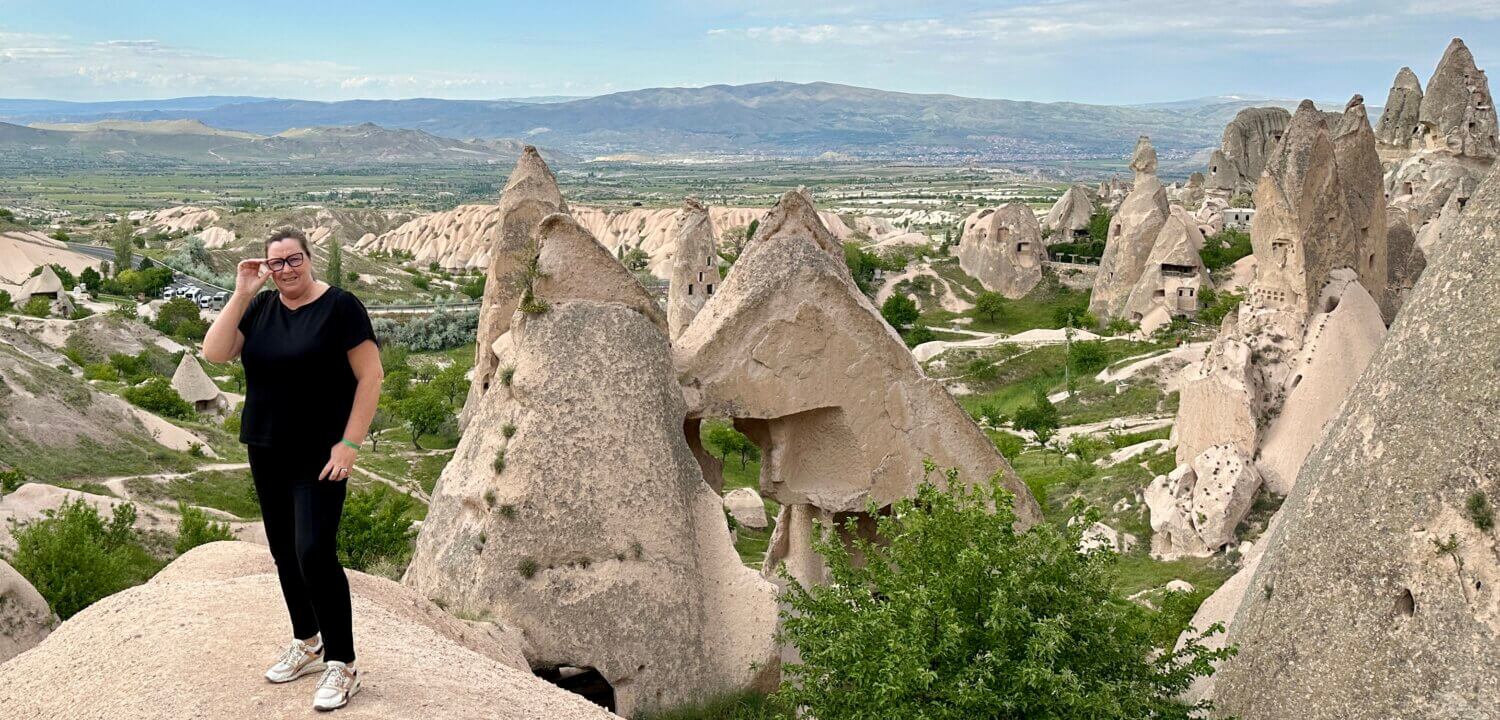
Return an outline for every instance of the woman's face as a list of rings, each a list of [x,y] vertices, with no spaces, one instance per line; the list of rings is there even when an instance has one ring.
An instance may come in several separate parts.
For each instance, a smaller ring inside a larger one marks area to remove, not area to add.
[[[308,253],[304,251],[299,241],[291,238],[274,242],[267,249],[267,261],[287,261],[279,271],[272,270],[272,277],[281,293],[291,297],[298,297],[311,288],[314,281],[312,274],[312,259]],[[299,257],[302,263],[296,267],[292,265]],[[271,262],[270,265],[279,265],[283,263]]]

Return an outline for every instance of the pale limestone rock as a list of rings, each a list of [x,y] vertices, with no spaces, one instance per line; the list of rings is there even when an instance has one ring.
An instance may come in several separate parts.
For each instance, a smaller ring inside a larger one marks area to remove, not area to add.
[[[1497,115],[1485,73],[1476,67],[1473,56],[1460,38],[1454,38],[1445,51],[1428,84],[1420,106],[1419,121],[1423,149],[1442,151],[1453,155],[1492,161],[1500,152],[1500,144],[1497,140]]]
[[[1158,234],[1141,276],[1128,298],[1125,308],[1128,317],[1141,317],[1141,331],[1149,333],[1174,316],[1195,317],[1199,308],[1199,292],[1213,286],[1199,253],[1205,241],[1193,218],[1180,208],[1174,208]]]
[[[1419,79],[1409,67],[1402,67],[1398,72],[1391,88],[1376,131],[1377,138],[1381,145],[1393,148],[1405,149],[1410,147],[1420,134],[1420,110],[1423,94]]]
[[[567,205],[558,188],[555,177],[534,146],[527,145],[502,191],[497,219],[485,226],[486,245],[489,258],[486,284],[481,304],[476,340],[476,358],[468,397],[459,418],[459,429],[465,430],[472,417],[472,410],[495,382],[500,363],[491,346],[507,331],[521,299],[527,272],[537,253],[533,233],[538,223],[549,214],[567,211]]]
[[[1093,213],[1093,206],[1085,190],[1080,186],[1075,185],[1069,188],[1054,204],[1041,224],[1052,231],[1047,244],[1074,242],[1086,237],[1090,219]]]
[[[721,500],[705,483],[684,434],[685,407],[672,365],[665,320],[649,295],[606,249],[567,215],[553,214],[536,226],[539,272],[531,289],[546,311],[518,313],[494,347],[512,373],[510,385],[497,385],[473,403],[473,420],[438,483],[404,583],[458,611],[490,614],[525,633],[532,667],[594,668],[612,685],[619,712],[627,716],[704,697],[773,684],[776,674],[774,587],[740,562],[730,540]],[[496,430],[509,423],[517,428],[509,439]]]
[[[1041,229],[1032,210],[1023,203],[1013,202],[996,209],[986,209],[978,211],[965,220],[963,231],[956,253],[963,271],[978,280],[986,288],[1012,299],[1023,297],[1040,281],[1046,252],[1041,236]]]
[[[1355,95],[1348,104],[1333,135],[1334,154],[1340,183],[1350,210],[1350,217],[1357,235],[1354,266],[1365,289],[1379,306],[1382,301],[1387,280],[1387,226],[1383,173],[1374,135],[1369,123],[1362,96]]]
[[[1500,659],[1494,648],[1500,629],[1500,557],[1494,532],[1477,525],[1469,506],[1477,495],[1492,509],[1500,500],[1500,375],[1500,338],[1493,321],[1500,313],[1500,263],[1500,176],[1492,172],[1470,202],[1470,209],[1420,279],[1378,352],[1351,392],[1323,442],[1310,455],[1294,490],[1281,508],[1282,526],[1272,534],[1227,638],[1240,652],[1220,668],[1215,695],[1219,713],[1261,720],[1385,720],[1389,718],[1493,718],[1500,691]]]
[[[741,526],[756,530],[765,529],[769,524],[764,502],[760,495],[753,488],[738,488],[725,494],[723,501],[724,506]]]
[[[1281,495],[1289,494],[1305,458],[1322,437],[1328,424],[1335,418],[1347,394],[1384,339],[1386,331],[1379,308],[1347,270],[1334,271],[1344,281],[1331,284],[1324,292],[1323,307],[1332,309],[1315,315],[1310,319],[1300,351],[1290,362],[1297,371],[1286,381],[1285,398],[1279,414],[1272,418],[1264,433],[1256,465],[1270,490]]]
[[[804,194],[789,191],[772,210],[717,292],[677,341],[673,353],[692,417],[729,417],[762,449],[761,492],[783,504],[765,567],[769,574],[784,561],[797,578],[819,581],[822,567],[809,546],[812,520],[844,513],[863,514],[870,502],[882,507],[912,494],[923,477],[923,460],[928,457],[939,466],[958,468],[965,481],[981,481],[997,474],[1016,498],[1016,513],[1025,526],[1041,519],[1035,501],[991,443],[939,383],[924,376],[911,353],[852,280],[837,243],[822,225]]]
[[[0,559],[0,664],[42,642],[57,624],[57,619],[43,597],[29,581],[4,561]]]
[[[1114,318],[1141,319],[1130,315],[1126,308],[1131,292],[1140,281],[1157,237],[1169,214],[1166,192],[1155,174],[1158,158],[1148,138],[1143,136],[1138,141],[1131,165],[1136,173],[1134,186],[1111,221],[1104,251],[1091,296],[1089,309],[1103,322]]]
[[[1255,411],[1259,392],[1259,376],[1252,367],[1250,346],[1239,338],[1233,324],[1236,316],[1228,315],[1218,336],[1213,342],[1203,362],[1187,370],[1180,394],[1178,421],[1174,426],[1177,436],[1176,460],[1179,466],[1184,466],[1211,446],[1229,442],[1247,456],[1252,456],[1259,442],[1259,428]]]
[[[685,329],[702,306],[721,284],[714,229],[706,207],[695,198],[687,198],[674,234],[675,244],[667,307],[667,315],[671,338],[675,339]]]
[[[1143,491],[1153,528],[1152,555],[1168,561],[1185,556],[1207,556],[1233,541],[1235,529],[1248,513],[1262,481],[1254,465],[1234,445],[1212,446],[1193,459],[1190,464],[1180,466],[1168,475],[1159,476]]]
[[[1192,584],[1180,579],[1175,579],[1169,582],[1163,587],[1167,592],[1190,593],[1196,590]]]
[[[260,677],[269,660],[285,649],[290,634],[282,595],[270,557],[263,548],[233,541],[203,545],[180,557],[149,582],[102,599],[60,625],[36,647],[0,665],[0,705],[6,717],[47,718],[279,718],[307,716],[311,680],[294,688],[275,688]],[[363,689],[338,716],[363,719],[421,717],[435,718],[601,720],[616,717],[579,697],[531,675],[510,637],[489,623],[461,622],[415,592],[383,578],[348,570],[360,667],[367,676]]]
[[[1282,107],[1255,107],[1242,110],[1227,124],[1221,139],[1221,147],[1211,156],[1207,181],[1208,188],[1232,194],[1252,191],[1289,122],[1291,115]]]
[[[1336,161],[1335,148],[1323,115],[1308,101],[1303,100],[1260,179],[1255,195],[1256,212],[1251,227],[1252,242],[1257,261],[1257,277],[1251,289],[1251,299],[1256,305],[1272,308],[1287,308],[1307,316],[1314,310],[1313,306],[1332,270],[1341,267],[1357,267],[1361,240]]]

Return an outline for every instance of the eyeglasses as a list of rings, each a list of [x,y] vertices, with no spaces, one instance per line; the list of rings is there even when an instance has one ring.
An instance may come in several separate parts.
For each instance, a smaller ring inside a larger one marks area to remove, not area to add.
[[[265,263],[269,270],[273,272],[279,272],[288,266],[293,268],[300,267],[303,263],[306,257],[301,253],[297,253],[283,258],[278,258],[268,259]]]

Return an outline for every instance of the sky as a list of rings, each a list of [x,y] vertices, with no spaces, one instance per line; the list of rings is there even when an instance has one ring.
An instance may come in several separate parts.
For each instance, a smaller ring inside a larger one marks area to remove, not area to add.
[[[1023,100],[1123,104],[1158,102],[1225,94],[1339,100],[1357,92],[1379,105],[1400,66],[1410,65],[1425,82],[1452,36],[1463,36],[1481,68],[1500,68],[1500,0],[1017,0],[996,2],[859,0],[714,0],[509,2],[274,0],[232,3],[174,0],[93,2],[0,0],[0,97],[92,101],[210,95],[250,95],[323,100],[422,97],[481,99],[560,95],[593,95],[640,88],[780,81],[825,81],[898,91]]]

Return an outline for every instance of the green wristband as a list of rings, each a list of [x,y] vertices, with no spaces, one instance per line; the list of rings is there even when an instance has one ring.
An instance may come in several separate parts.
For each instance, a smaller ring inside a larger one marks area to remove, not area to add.
[[[352,442],[342,437],[339,441],[343,444],[359,451],[361,448],[360,444]]]

